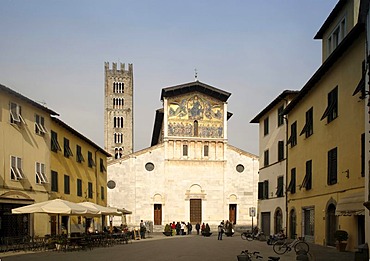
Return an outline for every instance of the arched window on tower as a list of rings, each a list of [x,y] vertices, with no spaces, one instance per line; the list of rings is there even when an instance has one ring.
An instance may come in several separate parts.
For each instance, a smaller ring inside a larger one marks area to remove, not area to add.
[[[115,159],[118,159],[119,153],[118,149],[116,147],[115,149]]]
[[[194,136],[197,137],[198,135],[198,122],[196,119],[194,122]]]
[[[114,128],[117,128],[117,117],[114,117]]]

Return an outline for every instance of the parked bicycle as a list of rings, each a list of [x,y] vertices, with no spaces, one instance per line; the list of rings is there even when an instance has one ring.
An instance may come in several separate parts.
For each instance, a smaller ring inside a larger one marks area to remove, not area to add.
[[[286,239],[277,241],[273,245],[273,249],[275,253],[281,255],[291,251],[293,249],[294,249],[296,253],[301,252],[308,253],[309,251],[309,245],[305,242],[299,238],[296,237],[291,243],[288,243]]]
[[[255,231],[253,234],[252,232],[248,230],[249,231],[243,232],[241,233],[241,237],[244,241],[245,240],[251,241],[255,239],[262,241],[265,241],[266,239],[266,237],[263,231]]]
[[[263,257],[259,255],[261,253],[257,251],[253,252],[250,252],[247,250],[244,251],[242,251],[240,255],[237,256],[238,260],[239,261],[252,261],[254,259],[259,260],[257,259],[262,259]],[[280,257],[274,257],[270,256],[269,258],[268,256],[268,261],[279,261],[280,259]]]

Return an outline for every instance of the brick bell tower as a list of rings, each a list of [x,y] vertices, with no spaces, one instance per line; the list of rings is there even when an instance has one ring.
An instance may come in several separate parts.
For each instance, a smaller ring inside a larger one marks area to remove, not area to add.
[[[110,68],[109,62],[105,62],[105,99],[104,106],[105,110],[104,115],[104,128],[105,150],[111,154],[114,159],[120,158],[133,152],[133,74],[133,65],[128,63],[128,70],[125,69],[125,64],[120,63],[120,68],[117,68],[117,63],[112,63],[112,68]]]

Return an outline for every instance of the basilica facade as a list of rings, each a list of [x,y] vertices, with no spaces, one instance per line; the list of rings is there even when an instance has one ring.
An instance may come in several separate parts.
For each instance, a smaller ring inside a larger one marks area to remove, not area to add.
[[[156,111],[151,146],[147,148],[108,162],[108,205],[116,207],[123,207],[132,211],[132,215],[128,215],[125,221],[128,226],[138,226],[141,220],[153,222],[155,228],[174,221],[190,222],[194,224],[203,222],[215,226],[222,220],[229,220],[239,226],[250,226],[252,221],[250,209],[257,206],[257,190],[259,165],[257,156],[228,144],[227,122],[233,114],[227,111],[227,101],[231,94],[227,92],[197,81],[161,89],[161,98],[164,107]],[[122,219],[115,218],[112,225],[121,225]]]

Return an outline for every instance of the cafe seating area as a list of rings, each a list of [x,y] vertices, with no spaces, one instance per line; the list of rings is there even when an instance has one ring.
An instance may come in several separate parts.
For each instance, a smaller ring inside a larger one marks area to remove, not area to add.
[[[91,250],[100,247],[110,247],[115,245],[132,243],[131,238],[131,232],[124,233],[120,232],[118,233],[96,233],[92,234],[78,233],[71,233],[69,236],[65,235],[46,235],[43,237],[35,237],[25,236],[0,238],[0,253],[11,251],[15,252],[22,251],[56,251],[61,252],[70,251]]]

